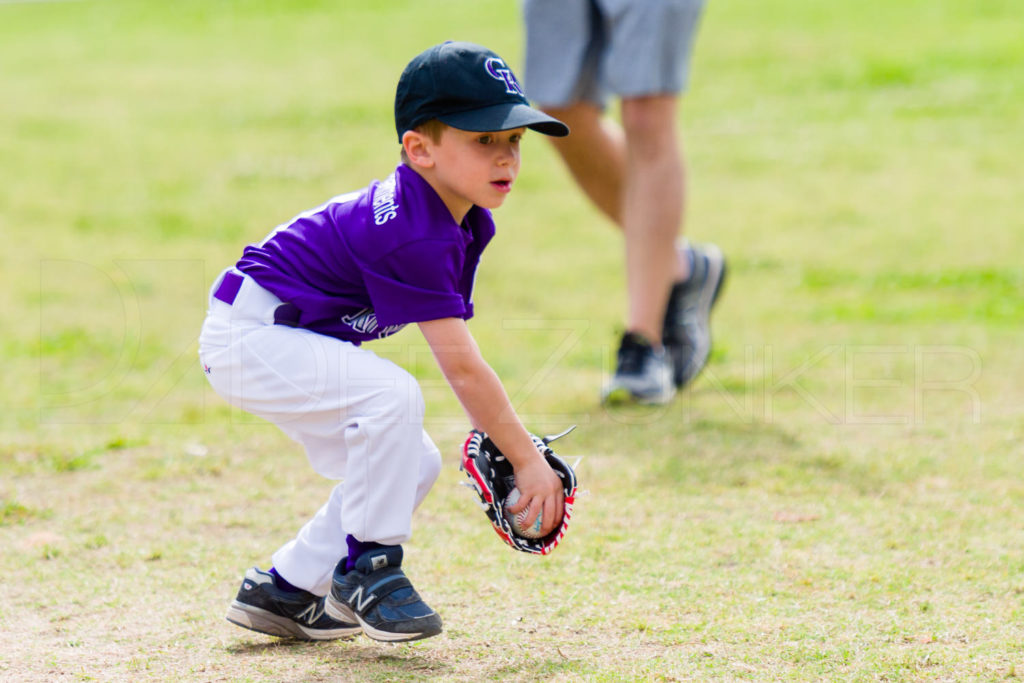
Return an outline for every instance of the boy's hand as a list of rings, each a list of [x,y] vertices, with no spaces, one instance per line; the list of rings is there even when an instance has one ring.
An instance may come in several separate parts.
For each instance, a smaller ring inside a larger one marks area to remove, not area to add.
[[[499,535],[515,549],[538,554],[547,554],[557,546],[568,524],[576,489],[575,474],[567,464],[555,455],[544,440],[529,434],[519,419],[498,377],[484,360],[464,320],[459,318],[442,318],[420,322],[419,326],[433,353],[443,374],[464,408],[474,429],[464,448],[463,467],[473,482],[486,513]],[[517,509],[529,508],[528,516],[533,523],[541,514],[541,529],[547,534],[539,539],[526,539],[513,533],[501,506],[515,483],[523,498]],[[504,454],[496,444],[507,450]]]
[[[508,507],[509,511],[514,515],[525,509],[529,508],[524,526],[533,527],[538,514],[543,515],[540,530],[541,536],[547,536],[561,522],[564,512],[563,506],[564,492],[561,480],[551,467],[542,458],[531,458],[527,465],[516,468],[515,475],[516,486],[520,493],[520,498],[515,505]]]
[[[533,446],[532,450],[517,453],[514,467],[511,459],[502,452],[485,432],[474,430],[464,444],[461,467],[466,473],[480,499],[482,509],[498,535],[512,548],[525,552],[544,555],[549,554],[558,545],[565,533],[572,515],[577,487],[575,472],[564,460],[555,454],[547,444],[556,437],[541,438],[530,435]],[[531,526],[541,514],[541,537],[527,538],[516,533],[509,520],[522,510],[526,510]],[[513,514],[506,516],[504,506],[512,487],[519,489],[521,499],[507,510]]]

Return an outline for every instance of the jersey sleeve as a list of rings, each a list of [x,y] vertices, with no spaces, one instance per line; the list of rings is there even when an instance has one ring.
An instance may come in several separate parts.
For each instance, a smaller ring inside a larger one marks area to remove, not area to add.
[[[473,311],[459,289],[465,258],[464,252],[456,242],[445,240],[419,240],[399,247],[366,268],[363,273],[364,281],[379,323],[384,326],[399,325],[449,317],[469,318]]]

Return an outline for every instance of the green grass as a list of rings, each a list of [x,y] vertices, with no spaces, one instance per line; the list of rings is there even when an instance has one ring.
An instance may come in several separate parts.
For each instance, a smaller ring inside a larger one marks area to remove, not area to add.
[[[564,546],[544,560],[513,555],[486,527],[456,469],[465,420],[414,329],[377,344],[376,351],[409,367],[424,382],[430,432],[444,452],[446,469],[418,515],[407,551],[409,575],[446,621],[442,637],[408,645],[283,643],[235,628],[221,618],[246,566],[260,564],[317,508],[331,486],[310,471],[301,451],[275,429],[228,407],[207,387],[194,354],[211,278],[248,243],[303,209],[387,174],[398,159],[390,110],[396,76],[412,54],[447,37],[480,41],[519,65],[522,35],[516,2],[148,2],[85,0],[65,3],[0,3],[0,311],[0,358],[5,360],[0,435],[0,679],[79,680],[991,680],[1015,677],[1024,660],[1023,446],[1024,226],[1018,200],[1024,135],[1024,19],[1009,0],[836,3],[711,1],[699,36],[691,86],[681,111],[691,186],[686,231],[696,240],[716,240],[730,257],[731,280],[715,316],[716,352],[704,375],[669,407],[605,410],[595,402],[625,309],[620,238],[582,198],[540,136],[526,138],[523,174],[504,208],[477,284],[474,332],[531,428],[542,433],[580,425],[559,449],[580,464],[583,495]]]

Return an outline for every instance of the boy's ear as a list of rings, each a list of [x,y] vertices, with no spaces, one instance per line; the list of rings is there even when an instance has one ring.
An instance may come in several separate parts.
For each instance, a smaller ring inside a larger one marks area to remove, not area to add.
[[[434,164],[432,153],[433,144],[429,136],[414,130],[409,130],[404,133],[402,137],[402,146],[406,156],[413,165],[423,168],[431,168]]]

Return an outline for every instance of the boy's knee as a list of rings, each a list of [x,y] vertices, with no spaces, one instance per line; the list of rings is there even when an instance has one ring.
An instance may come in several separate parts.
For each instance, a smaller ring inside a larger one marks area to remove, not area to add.
[[[442,468],[442,458],[439,450],[435,447],[426,452],[423,456],[420,464],[421,482],[428,482],[432,485],[440,475]]]
[[[404,369],[381,382],[375,395],[376,412],[383,417],[409,424],[422,424],[425,411],[425,404],[421,389],[416,379]]]

